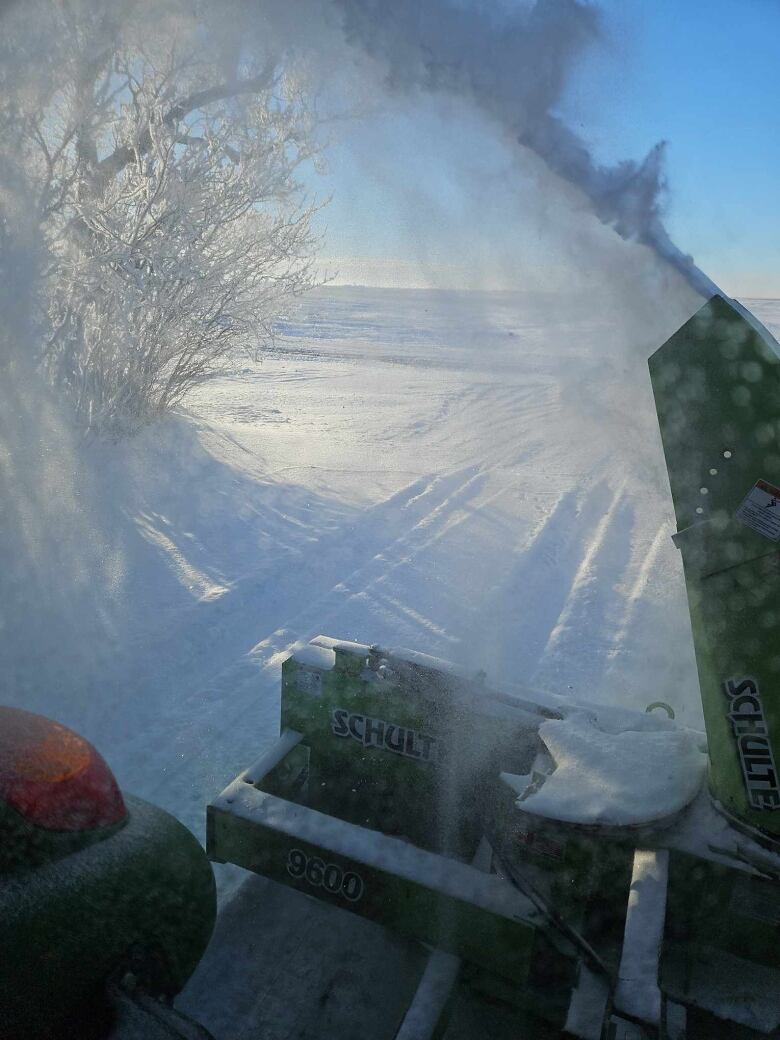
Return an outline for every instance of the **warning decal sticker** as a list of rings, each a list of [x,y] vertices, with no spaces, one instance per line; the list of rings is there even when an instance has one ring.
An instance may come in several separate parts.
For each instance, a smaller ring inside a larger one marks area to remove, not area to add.
[[[762,480],[758,480],[742,502],[735,515],[740,522],[761,534],[775,541],[780,540],[780,489]]]

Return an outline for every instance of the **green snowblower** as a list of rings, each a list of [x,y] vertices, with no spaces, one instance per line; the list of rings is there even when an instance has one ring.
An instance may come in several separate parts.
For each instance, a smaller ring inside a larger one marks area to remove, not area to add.
[[[430,973],[449,980],[432,1002],[425,975],[413,1004],[392,1028],[398,1040],[440,1035],[446,1015],[446,991],[457,977],[518,1009],[518,1036],[621,1040],[646,1037],[698,1040],[780,1037],[780,789],[773,750],[780,735],[780,487],[780,363],[773,340],[742,308],[716,295],[649,360],[677,519],[705,713],[706,737],[662,716],[563,701],[531,691],[489,690],[483,680],[424,655],[318,636],[283,665],[280,738],[208,807],[207,848],[212,859],[234,863],[387,926],[430,947]]]
[[[706,736],[666,716],[582,703],[523,689],[492,690],[481,676],[422,654],[318,636],[283,663],[279,738],[207,808],[207,851],[212,860],[233,863],[394,930],[428,948],[428,964],[412,1003],[387,1024],[387,1038],[418,1040],[443,1036],[456,983],[514,1009],[518,1038],[600,1040],[756,1040],[780,1035],[780,786],[774,749],[780,736],[780,358],[770,335],[737,305],[716,295],[649,360],[675,509],[703,701]],[[58,724],[25,712],[0,708],[0,1040],[61,1040],[101,1033],[127,1038],[206,1035],[165,1003],[181,988],[204,950],[214,922],[214,885],[210,867],[195,839],[168,815],[120,793],[107,766],[87,742]]]

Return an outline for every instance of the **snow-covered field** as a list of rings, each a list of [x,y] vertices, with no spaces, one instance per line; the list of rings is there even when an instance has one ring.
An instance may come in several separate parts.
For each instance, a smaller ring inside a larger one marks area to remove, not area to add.
[[[0,644],[9,702],[50,713],[85,733],[103,750],[124,787],[173,811],[202,838],[205,804],[277,734],[280,663],[293,645],[318,634],[425,651],[487,673],[493,685],[511,682],[642,709],[652,700],[668,700],[687,724],[698,725],[700,710],[680,563],[671,541],[672,515],[644,357],[687,315],[667,314],[635,344],[624,313],[586,297],[328,288],[306,299],[260,363],[232,369],[198,389],[185,416],[175,417],[123,445],[44,445],[27,480],[44,484],[38,502],[18,471],[17,508],[29,545],[15,544],[6,524],[4,552],[11,595]],[[749,301],[760,318],[778,320],[778,304]]]
[[[673,520],[645,359],[695,308],[632,314],[621,304],[590,297],[330,288],[319,290],[280,326],[276,344],[257,365],[240,362],[200,387],[183,413],[122,444],[77,443],[58,422],[56,410],[33,407],[19,394],[0,425],[5,516],[0,543],[7,592],[0,630],[5,701],[55,716],[97,742],[125,788],[174,812],[202,839],[206,804],[278,734],[280,664],[291,648],[317,634],[420,650],[487,673],[492,686],[510,683],[641,709],[656,699],[670,702],[684,723],[700,726],[700,709],[680,561],[671,541]],[[222,936],[184,1000],[220,1036],[239,1036],[265,1000],[264,1022],[273,1020],[282,978],[253,996],[227,963],[243,942],[258,945],[257,929],[301,966],[301,948],[309,949],[306,971],[315,975],[333,931],[327,908],[307,911],[254,880],[225,910]],[[400,973],[411,988],[422,966],[368,922],[339,923],[340,945],[328,954],[331,970],[349,976],[358,947],[365,971]],[[342,980],[349,1018],[369,1000],[367,986]],[[755,313],[778,331],[780,303],[748,300]],[[234,891],[242,873],[227,867],[218,874],[224,897]],[[376,992],[360,1014],[383,1014]]]

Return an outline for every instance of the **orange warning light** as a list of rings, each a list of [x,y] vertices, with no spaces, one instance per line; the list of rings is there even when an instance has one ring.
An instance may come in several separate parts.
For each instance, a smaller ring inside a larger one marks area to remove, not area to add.
[[[120,791],[108,766],[90,743],[68,728],[48,718],[19,709],[0,706],[0,799],[30,822],[45,829],[70,831],[85,830],[117,823],[127,815]]]

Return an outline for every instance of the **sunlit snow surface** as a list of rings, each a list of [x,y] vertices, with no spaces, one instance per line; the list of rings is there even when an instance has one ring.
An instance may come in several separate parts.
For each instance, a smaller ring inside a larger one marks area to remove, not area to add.
[[[346,640],[410,647],[486,673],[492,686],[517,681],[578,698],[642,709],[651,701],[668,701],[686,725],[700,726],[699,700],[679,555],[671,543],[672,513],[645,359],[689,314],[658,311],[651,321],[589,297],[329,288],[309,297],[279,328],[276,344],[257,365],[238,359],[191,397],[187,415],[160,424],[124,446],[88,444],[75,451],[73,503],[48,492],[45,505],[54,516],[76,516],[68,531],[41,528],[34,555],[39,583],[8,617],[0,644],[9,702],[52,714],[97,742],[125,788],[174,812],[202,838],[206,803],[277,734],[280,663],[293,646],[323,632]],[[764,322],[780,322],[778,303],[747,302]],[[47,467],[68,483],[55,449],[48,448]]]
[[[80,443],[63,434],[55,416],[18,393],[0,417],[6,523],[0,529],[0,554],[7,593],[0,614],[0,654],[5,702],[50,714],[95,741],[123,787],[168,809],[204,839],[205,805],[278,735],[280,667],[285,655],[317,634],[426,652],[472,672],[484,669],[493,688],[511,682],[581,700],[640,709],[659,699],[671,705],[685,726],[700,727],[701,715],[680,561],[671,541],[673,517],[645,360],[695,309],[630,299],[331,288],[309,297],[279,326],[276,344],[257,365],[238,358],[194,393],[187,410],[123,444]],[[220,1037],[287,1037],[291,1008],[321,1036],[344,1035],[344,1023],[380,1023],[412,993],[423,967],[420,952],[375,926],[255,879],[227,903],[212,947],[182,1001]],[[514,1020],[486,1022],[487,1007],[462,998],[447,1037],[516,1036]],[[775,332],[780,324],[780,303],[746,301]],[[219,869],[223,898],[246,876],[237,869]]]

